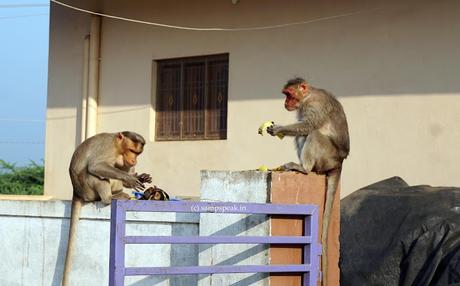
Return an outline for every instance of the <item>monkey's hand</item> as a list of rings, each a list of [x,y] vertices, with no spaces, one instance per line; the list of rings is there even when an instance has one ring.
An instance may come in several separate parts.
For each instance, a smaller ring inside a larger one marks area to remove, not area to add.
[[[142,181],[141,181],[134,175],[127,174],[123,179],[122,182],[123,182],[123,186],[127,188],[130,188],[141,191],[145,189],[145,187]]]
[[[143,183],[152,183],[152,179],[150,175],[151,174],[143,173],[139,175],[136,174],[137,179]]]
[[[267,127],[267,133],[273,136],[276,136],[280,138],[281,139],[286,135],[282,133],[282,126],[276,125],[277,124],[272,124],[272,125]]]
[[[268,127],[273,125],[275,123],[272,121],[267,121],[265,122],[260,126],[258,130],[258,134],[263,135],[264,131],[265,133]]]

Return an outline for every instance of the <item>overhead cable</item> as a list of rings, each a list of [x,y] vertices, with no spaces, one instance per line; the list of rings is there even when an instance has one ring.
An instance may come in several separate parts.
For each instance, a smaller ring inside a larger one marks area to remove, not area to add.
[[[161,27],[175,29],[183,30],[200,31],[247,31],[262,30],[273,29],[306,24],[350,16],[364,13],[378,10],[382,9],[380,8],[365,10],[324,17],[305,21],[279,24],[268,26],[249,27],[241,28],[222,28],[218,27],[206,28],[192,27],[172,25],[160,23],[152,22],[117,16],[92,11],[80,8],[61,2],[57,0],[52,0],[50,1],[62,6],[78,11],[98,16],[120,20],[137,23]]]
[[[49,7],[49,4],[0,4],[0,8],[23,8],[44,7]]]
[[[44,13],[40,14],[30,14],[20,15],[8,16],[0,17],[0,19],[9,19],[20,18],[29,17],[42,16],[49,15],[49,13]]]

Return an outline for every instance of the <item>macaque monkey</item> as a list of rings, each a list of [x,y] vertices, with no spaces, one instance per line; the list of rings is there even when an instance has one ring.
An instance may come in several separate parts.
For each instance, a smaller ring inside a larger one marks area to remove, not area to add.
[[[267,128],[267,132],[273,136],[295,136],[296,149],[300,164],[292,162],[283,165],[279,169],[286,170],[293,170],[305,173],[313,172],[327,174],[327,187],[322,228],[322,267],[323,275],[322,285],[327,286],[327,270],[328,256],[327,251],[328,231],[335,194],[339,183],[343,160],[348,156],[350,147],[347,120],[342,106],[332,94],[322,89],[318,89],[310,85],[303,78],[295,78],[287,82],[281,92],[286,96],[284,106],[289,111],[297,110],[297,116],[298,122],[290,125],[282,126],[276,124]]]
[[[146,174],[137,175],[134,171],[134,167],[137,162],[137,158],[143,151],[145,141],[143,137],[136,133],[128,131],[117,133],[102,133],[94,136],[86,140],[77,147],[72,157],[69,169],[70,176],[73,188],[73,193],[71,217],[69,229],[69,237],[63,277],[63,286],[70,285],[69,277],[70,273],[72,253],[73,253],[77,226],[80,215],[82,201],[86,202],[101,201],[105,204],[110,204],[112,199],[129,199],[129,195],[123,192],[123,187],[139,190],[144,190],[144,183],[150,183],[151,179],[150,175]]]

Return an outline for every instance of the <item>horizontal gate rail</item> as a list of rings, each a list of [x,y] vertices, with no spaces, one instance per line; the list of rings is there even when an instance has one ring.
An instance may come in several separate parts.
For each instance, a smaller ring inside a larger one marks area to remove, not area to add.
[[[159,212],[213,213],[240,214],[253,214],[306,215],[312,214],[318,207],[314,205],[298,204],[276,204],[254,203],[221,202],[207,202],[185,201],[157,201],[135,200],[115,200],[115,202],[126,211]]]
[[[111,212],[110,254],[109,277],[109,286],[124,286],[124,276],[149,275],[181,275],[227,273],[303,273],[303,286],[316,286],[319,273],[319,257],[322,247],[317,243],[318,233],[318,207],[314,205],[286,204],[271,204],[249,203],[215,202],[174,201],[125,200],[112,200]],[[220,235],[210,236],[126,236],[126,212],[177,212],[200,213],[243,214],[261,214],[283,216],[297,215],[304,217],[304,236],[224,236]],[[237,265],[215,266],[194,266],[142,267],[125,267],[125,248],[126,244],[270,244],[303,245],[303,264],[287,265]]]
[[[187,244],[191,243],[196,244],[255,244],[302,244],[311,243],[311,236],[273,236],[269,237],[261,236],[126,236],[124,240],[125,244]]]
[[[310,266],[302,264],[296,264],[292,265],[243,265],[221,266],[194,266],[172,267],[140,267],[126,268],[125,272],[127,276],[142,275],[177,275],[200,274],[230,273],[255,273],[259,272],[290,273],[306,272],[310,271]]]

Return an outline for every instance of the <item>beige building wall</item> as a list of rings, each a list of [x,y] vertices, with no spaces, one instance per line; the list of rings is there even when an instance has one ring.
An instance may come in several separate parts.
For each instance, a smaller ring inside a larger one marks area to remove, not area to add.
[[[272,120],[281,124],[292,122],[296,117],[283,109],[283,98],[279,91],[286,80],[294,76],[303,76],[313,84],[332,91],[343,104],[348,117],[351,140],[351,154],[345,162],[342,183],[342,197],[368,184],[397,174],[411,184],[450,185],[460,186],[457,164],[460,160],[457,148],[460,137],[460,83],[459,79],[460,69],[460,0],[430,1],[274,1],[241,0],[234,6],[230,0],[176,1],[130,1],[113,0],[101,2],[100,11],[119,16],[182,26],[205,27],[253,27],[305,21],[312,23],[268,30],[228,32],[220,31],[207,32],[169,29],[105,18],[102,22],[100,89],[98,132],[137,131],[149,139],[137,170],[151,173],[155,184],[173,195],[199,195],[200,169],[239,170],[254,169],[262,165],[274,167],[286,162],[297,160],[291,138],[280,139],[257,135],[257,128],[263,121]],[[155,71],[154,60],[229,52],[228,140],[200,141],[155,142]],[[67,171],[72,152],[79,140],[81,98],[83,39],[89,31],[90,17],[52,4],[47,135],[45,193],[60,198],[71,198],[71,186]],[[80,1],[72,2],[80,7],[98,9]]]

